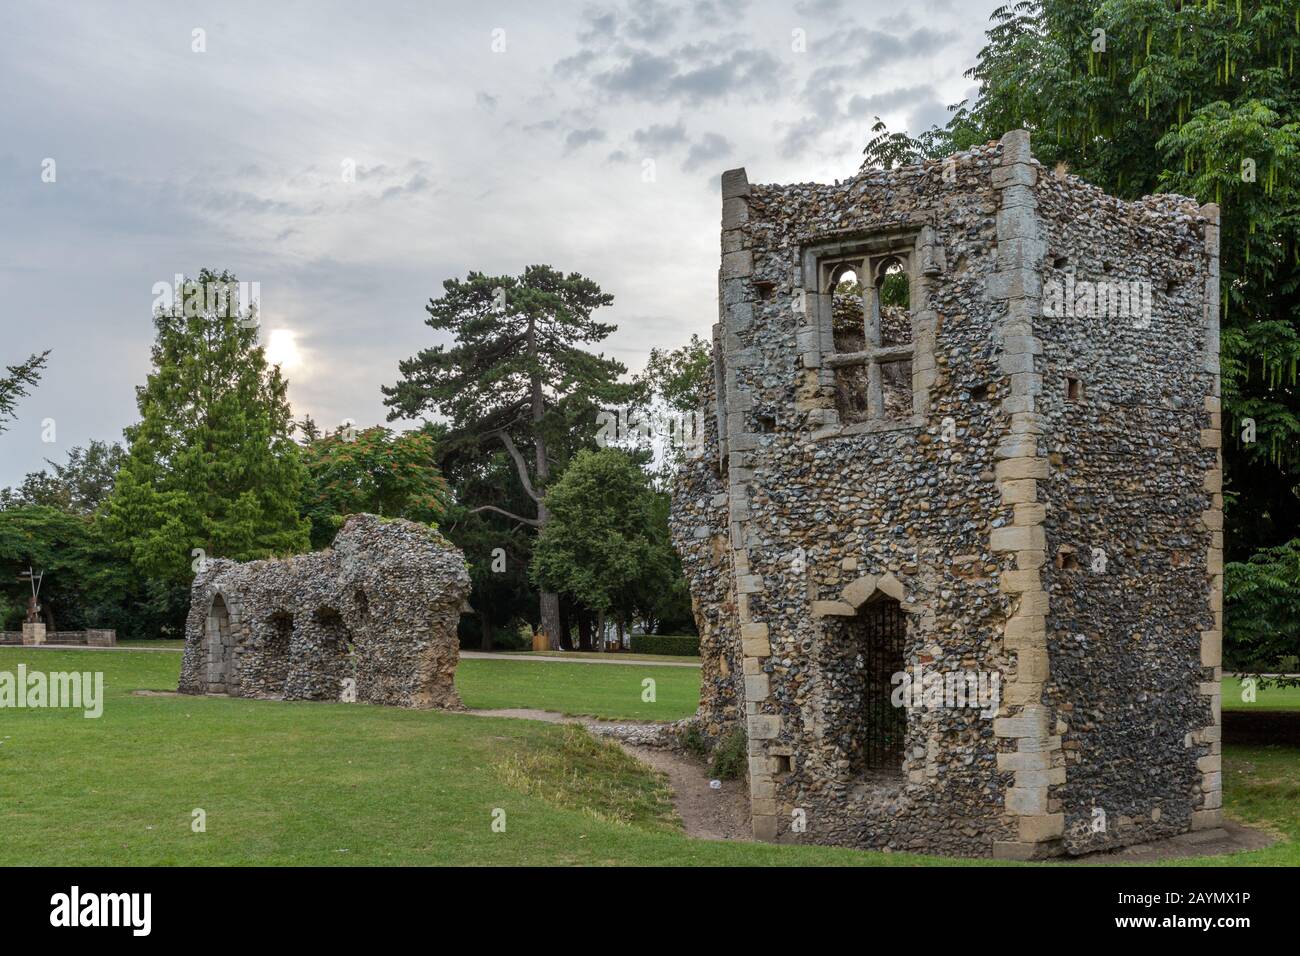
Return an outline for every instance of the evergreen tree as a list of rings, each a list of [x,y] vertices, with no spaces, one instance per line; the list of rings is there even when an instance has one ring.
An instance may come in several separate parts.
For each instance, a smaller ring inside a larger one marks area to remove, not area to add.
[[[513,512],[492,501],[470,505],[474,513],[491,512],[528,528],[543,529],[550,517],[543,496],[553,473],[568,460],[560,454],[579,445],[594,432],[597,404],[623,400],[629,391],[616,383],[625,370],[620,363],[579,347],[604,340],[615,328],[591,317],[594,311],[614,300],[594,282],[576,273],[564,274],[547,265],[533,265],[516,278],[471,272],[465,280],[446,279],[443,296],[428,303],[426,324],[436,333],[451,333],[453,346],[435,345],[400,363],[401,380],[383,390],[391,419],[437,414],[449,420],[440,448],[444,460],[468,456],[480,460],[503,448],[513,462],[517,483],[533,506],[531,515]],[[539,599],[540,626],[553,647],[559,648],[562,630],[558,594],[544,588]]]
[[[27,389],[37,383],[45,366],[49,351],[33,354],[26,360],[16,365],[7,366],[7,374],[0,378],[0,434],[6,429],[8,422],[14,419],[14,410],[19,400],[28,394]]]
[[[298,513],[304,475],[293,433],[285,382],[278,367],[270,367],[258,342],[254,307],[212,307],[212,297],[204,293],[218,283],[234,289],[236,277],[204,270],[170,309],[159,309],[153,318],[157,333],[147,383],[136,391],[141,420],[126,429],[127,455],[104,515],[105,532],[137,574],[174,587],[189,583],[197,557],[249,560],[307,550],[309,522]]]

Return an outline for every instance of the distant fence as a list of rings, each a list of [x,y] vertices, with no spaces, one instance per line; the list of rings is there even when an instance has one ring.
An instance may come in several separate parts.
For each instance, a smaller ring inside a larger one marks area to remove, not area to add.
[[[78,631],[46,631],[44,641],[47,644],[93,646],[100,647],[117,646],[116,633],[114,629],[89,629]],[[19,645],[23,644],[21,631],[0,631],[0,645]]]

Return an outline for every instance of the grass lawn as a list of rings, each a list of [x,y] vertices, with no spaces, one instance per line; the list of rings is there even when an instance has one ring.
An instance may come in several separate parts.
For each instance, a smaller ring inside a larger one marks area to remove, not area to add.
[[[1222,683],[1222,693],[1221,704],[1223,709],[1240,710],[1268,710],[1272,709],[1293,710],[1300,709],[1300,687],[1279,687],[1273,686],[1256,688],[1256,701],[1248,703],[1241,700],[1241,682],[1235,677],[1224,676]]]
[[[475,709],[536,708],[558,711],[572,715],[619,719],[671,721],[693,714],[699,701],[699,671],[692,668],[602,664],[570,664],[504,660],[465,659],[457,667],[457,685],[467,706]],[[643,701],[643,681],[654,680],[654,702]]]
[[[0,648],[0,669],[102,670],[106,678],[104,716],[91,721],[72,710],[5,710],[0,721],[0,865],[225,864],[517,864],[842,865],[989,864],[828,848],[695,841],[679,833],[661,780],[610,745],[597,742],[579,729],[535,722],[357,705],[131,695],[136,688],[174,689],[180,655],[28,650]],[[621,717],[674,718],[692,710],[696,670],[476,660],[462,662],[458,681],[469,706],[527,706]],[[1297,750],[1253,748],[1229,751],[1224,767],[1229,811],[1244,820],[1272,825],[1292,840],[1273,849],[1199,862],[1300,864],[1300,787]],[[657,681],[657,704],[642,703],[640,682],[649,675]],[[206,811],[206,833],[193,833],[190,823],[196,807]],[[492,832],[493,810],[505,811],[506,832]]]
[[[595,659],[612,660],[626,660],[648,662],[688,663],[697,666],[702,662],[699,656],[658,654],[634,654],[626,651],[601,653],[593,651],[522,651],[518,652],[508,652],[531,657],[550,657],[587,660]]]

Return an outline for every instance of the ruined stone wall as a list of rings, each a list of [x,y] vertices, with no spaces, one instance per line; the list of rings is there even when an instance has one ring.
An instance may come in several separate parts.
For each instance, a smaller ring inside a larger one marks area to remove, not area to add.
[[[1112,661],[1104,654],[1068,657],[1048,634],[1049,594],[1060,588],[1047,565],[1047,537],[1080,534],[1063,516],[1060,535],[1051,521],[1066,499],[1048,496],[1051,455],[1112,446],[1106,430],[1069,449],[1058,438],[1068,413],[1043,392],[1086,337],[1077,327],[1046,352],[1042,340],[1062,334],[1041,317],[1046,246],[1076,241],[1045,226],[1041,209],[1068,219],[1080,211],[1058,199],[1020,132],[945,160],[891,171],[869,171],[839,184],[750,185],[742,169],[724,174],[720,321],[715,354],[718,470],[689,464],[675,500],[674,529],[696,600],[702,634],[719,620],[717,653],[739,657],[741,684],[705,677],[700,714],[708,722],[734,702],[744,711],[754,832],[757,837],[973,855],[1028,857],[1088,847],[1064,836],[1067,814],[1074,826],[1105,768],[1067,784],[1068,754],[1097,742],[1100,763],[1128,767],[1150,758],[1160,768],[1156,788],[1179,807],[1166,829],[1187,828],[1194,803],[1189,770],[1210,746],[1183,740],[1191,727],[1211,728],[1209,671],[1200,671],[1199,651],[1214,593],[1205,577],[1208,537],[1197,529],[1209,501],[1188,491],[1206,482],[1213,455],[1200,452],[1200,422],[1191,411],[1161,428],[1185,428],[1169,457],[1142,460],[1129,506],[1169,512],[1150,528],[1165,550],[1200,549],[1200,573],[1163,584],[1180,630],[1156,660],[1133,680],[1174,679],[1181,690],[1150,706],[1122,707],[1123,691],[1108,691],[1104,734],[1079,717]],[[955,676],[998,675],[1002,697],[995,708],[908,706],[901,766],[885,774],[862,771],[863,614],[884,601],[897,601],[906,618],[902,665]],[[899,315],[882,307],[874,344],[835,342],[842,323],[832,267],[843,257],[893,255],[905,256],[911,281],[909,346],[891,353]],[[1197,238],[1175,215],[1142,223],[1123,240],[1137,244],[1149,229],[1175,245]],[[1203,321],[1205,283],[1165,306],[1181,329]],[[1151,382],[1205,362],[1205,337],[1168,343],[1181,354],[1174,373],[1154,368]],[[1134,392],[1146,388],[1122,349],[1114,357],[1114,388]],[[1135,719],[1162,739],[1128,752],[1123,722]],[[885,397],[846,406],[845,388],[870,388],[873,378]],[[1105,599],[1137,617],[1144,613],[1132,594],[1119,588]],[[1173,389],[1203,393],[1214,386],[1203,374]],[[725,562],[711,549],[724,528],[717,506],[726,507]],[[905,378],[885,362],[909,357],[910,403]],[[1157,494],[1176,488],[1180,504],[1172,509]],[[846,351],[873,349],[871,367]],[[1049,633],[1075,613],[1064,604]],[[1126,524],[1118,537],[1132,538],[1142,525]]]
[[[1065,782],[1051,791],[1051,812],[1063,811],[1065,846],[1069,852],[1108,848],[1186,832],[1196,811],[1218,807],[1218,740],[1201,739],[1217,722],[1217,666],[1202,666],[1201,634],[1215,627],[1207,586],[1221,568],[1219,524],[1212,531],[1202,514],[1222,507],[1216,491],[1205,484],[1217,469],[1217,449],[1204,433],[1217,409],[1217,335],[1208,315],[1206,286],[1217,245],[1212,230],[1215,213],[1179,196],[1156,196],[1125,204],[1074,178],[1043,174],[1035,185],[1046,245],[1043,269],[1045,314],[1035,324],[1043,348],[1040,410],[1050,424],[1041,438],[1050,459],[1040,498],[1046,505],[1047,560],[1043,577],[1051,603],[1046,625],[1050,666],[1044,701],[1056,711],[1066,770]],[[1203,793],[1203,771],[1213,765],[1213,792]]]
[[[701,701],[695,725],[707,742],[714,743],[743,725],[741,700],[740,647],[732,585],[731,554],[728,544],[728,513],[726,487],[722,475],[715,390],[711,381],[702,397],[703,403],[701,453],[684,458],[673,486],[670,528],[691,590],[693,611],[700,639],[701,673]]]
[[[182,693],[226,693],[233,696],[294,700],[347,700],[412,707],[460,707],[453,676],[458,659],[457,623],[471,585],[462,554],[433,529],[411,522],[357,514],[348,519],[328,550],[282,560],[242,562],[209,560],[194,581],[179,688]]]

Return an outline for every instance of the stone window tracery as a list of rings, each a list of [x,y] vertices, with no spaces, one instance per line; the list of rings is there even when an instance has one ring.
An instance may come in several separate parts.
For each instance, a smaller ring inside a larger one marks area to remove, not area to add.
[[[804,271],[812,286],[808,319],[819,345],[818,353],[805,355],[804,366],[820,369],[819,380],[823,395],[833,396],[817,424],[855,430],[915,424],[928,405],[928,388],[932,379],[933,357],[926,344],[932,341],[934,316],[925,310],[925,276],[938,274],[942,261],[932,227],[927,226],[866,239],[817,245],[805,250]]]

